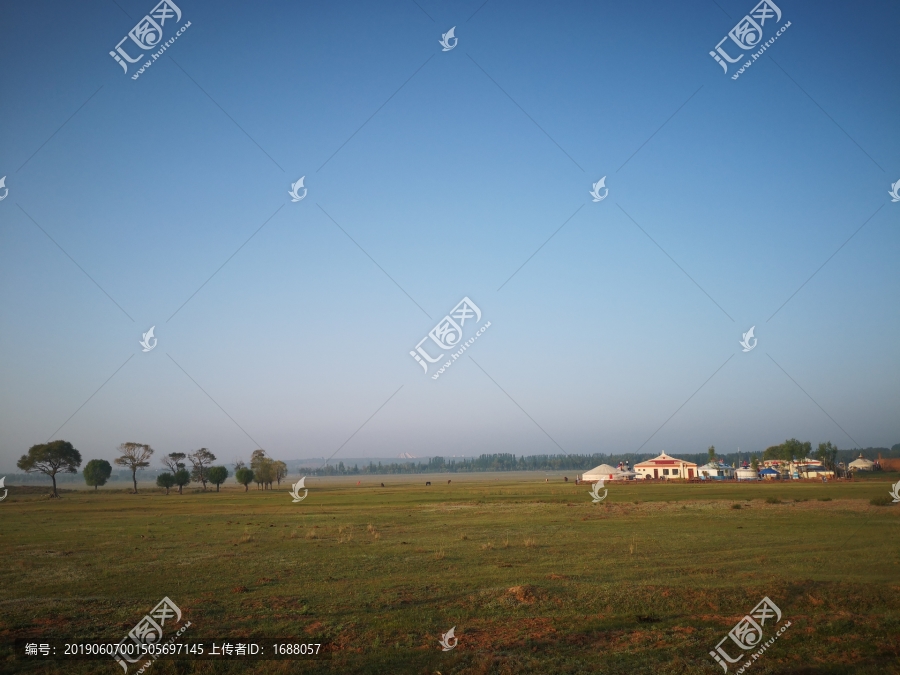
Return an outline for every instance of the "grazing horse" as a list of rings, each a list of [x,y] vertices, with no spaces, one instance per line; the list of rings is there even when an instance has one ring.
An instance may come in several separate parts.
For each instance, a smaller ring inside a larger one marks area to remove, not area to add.
[[[381,486],[381,487],[385,487],[384,483],[382,481]]]
[[[426,486],[430,486],[431,484],[430,480],[429,482],[428,480],[426,483]]]
[[[448,478],[447,484],[450,484],[451,482],[450,478],[449,480]]]

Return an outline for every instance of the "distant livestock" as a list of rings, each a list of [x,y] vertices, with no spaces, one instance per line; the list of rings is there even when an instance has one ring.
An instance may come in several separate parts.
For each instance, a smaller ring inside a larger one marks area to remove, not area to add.
[[[381,487],[385,487],[384,483],[382,481],[381,486]]]
[[[431,482],[429,481],[427,481],[426,484],[426,486],[431,486]]]
[[[448,478],[447,484],[450,484],[451,482],[450,478],[449,480]]]

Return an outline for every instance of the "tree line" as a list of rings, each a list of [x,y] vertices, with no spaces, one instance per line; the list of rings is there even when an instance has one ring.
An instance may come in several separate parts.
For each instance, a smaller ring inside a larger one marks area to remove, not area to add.
[[[492,471],[584,471],[603,463],[615,465],[620,462],[634,464],[656,455],[648,453],[637,454],[543,455],[517,456],[511,453],[481,454],[474,459],[433,457],[426,462],[399,462],[346,466],[342,462],[308,470],[308,475],[328,476],[337,475],[446,473],[462,473]],[[828,469],[835,470],[841,461],[850,462],[861,450],[839,450],[832,442],[819,443],[814,453],[811,442],[791,438],[780,444],[768,447],[762,454],[738,453],[717,454],[714,446],[710,446],[706,455],[677,453],[678,457],[699,464],[718,460],[735,463],[748,459],[757,470],[761,459],[791,461],[808,457],[819,459]],[[181,495],[184,487],[192,483],[201,483],[205,492],[208,484],[215,484],[217,491],[231,474],[225,466],[215,464],[217,457],[205,447],[188,453],[175,452],[162,456],[162,464],[167,470],[156,477],[156,484],[168,494],[170,489],[177,486]],[[57,497],[57,474],[76,474],[83,460],[80,453],[69,441],[58,440],[33,446],[17,461],[17,467],[27,473],[42,473],[51,478],[53,485],[52,496]],[[286,463],[269,457],[263,449],[256,449],[251,455],[249,466],[240,460],[234,464],[234,479],[248,491],[250,483],[256,483],[258,489],[270,489],[289,474]],[[137,490],[136,473],[148,467],[154,451],[149,445],[126,441],[117,447],[120,454],[113,462],[130,472],[135,494]],[[107,460],[93,459],[84,467],[83,475],[87,485],[97,488],[106,484],[112,473],[112,467]],[[866,448],[863,452],[874,456],[875,452],[890,457],[900,457],[900,443],[890,448]]]
[[[164,489],[167,496],[171,488],[178,486],[179,494],[183,493],[183,488],[193,482],[202,484],[204,492],[209,484],[216,485],[216,492],[231,474],[225,466],[215,464],[217,457],[205,447],[188,453],[173,452],[161,457],[161,463],[169,470],[159,474],[156,479],[157,486]],[[51,496],[58,497],[57,474],[76,474],[82,462],[81,454],[69,441],[57,440],[47,443],[34,445],[17,461],[17,467],[27,473],[43,473],[52,480],[53,490]],[[249,467],[239,460],[235,465],[234,479],[248,490],[249,484],[255,482],[258,489],[272,489],[273,482],[279,484],[288,474],[287,466],[284,462],[270,458],[262,448],[252,452]],[[118,446],[119,456],[113,460],[115,464],[130,471],[133,484],[133,493],[138,494],[137,472],[150,466],[150,459],[155,451],[150,445],[127,441]],[[87,485],[97,488],[106,484],[112,473],[112,466],[106,459],[92,459],[84,467],[83,476]]]

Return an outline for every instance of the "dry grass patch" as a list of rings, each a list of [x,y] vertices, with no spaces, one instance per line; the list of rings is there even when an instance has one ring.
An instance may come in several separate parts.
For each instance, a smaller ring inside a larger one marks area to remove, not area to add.
[[[532,604],[535,600],[534,588],[529,585],[518,585],[508,589],[507,593],[520,604]]]

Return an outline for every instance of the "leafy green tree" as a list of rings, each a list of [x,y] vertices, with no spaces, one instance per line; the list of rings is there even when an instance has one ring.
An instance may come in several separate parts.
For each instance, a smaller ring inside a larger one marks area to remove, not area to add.
[[[253,482],[255,477],[253,470],[243,466],[242,466],[235,471],[235,478],[238,483],[245,486],[245,493],[249,489],[248,487],[249,483]]]
[[[275,462],[268,458],[264,458],[258,465],[254,472],[255,476],[255,481],[259,484],[261,484],[264,490],[270,488],[275,478]]]
[[[772,460],[781,459],[781,448],[780,444],[775,446],[770,446],[764,451],[763,456],[763,460]]]
[[[710,463],[714,463],[716,459],[716,452],[715,447],[716,446],[712,445],[708,447],[708,455],[709,461]]]
[[[216,461],[216,456],[204,447],[186,456],[192,465],[191,478],[194,482],[201,482],[203,485],[203,490],[206,491],[206,486],[209,481],[208,472],[212,462]]]
[[[265,490],[275,479],[276,472],[275,467],[275,462],[266,455],[265,450],[258,449],[252,452],[250,466],[254,474],[254,479],[258,486],[261,485]]]
[[[95,491],[100,486],[104,485],[110,477],[112,472],[112,467],[107,460],[95,459],[88,462],[83,470],[83,474],[87,485],[95,487]]]
[[[131,470],[134,488],[134,494],[137,494],[137,489],[136,472],[150,466],[149,459],[154,451],[149,445],[131,442],[121,443],[118,449],[121,455],[113,461],[118,465],[123,466]]]
[[[759,461],[758,459],[755,455],[751,460],[751,467],[753,471],[758,472],[759,470]]]
[[[166,490],[166,495],[170,494],[168,490],[176,484],[176,480],[174,475],[168,472],[164,472],[159,475],[156,480],[156,485]]]
[[[211,483],[215,484],[218,492],[220,484],[224,482],[229,475],[228,469],[223,466],[213,466],[208,469],[207,475],[208,479]]]
[[[183,494],[182,489],[191,482],[191,478],[190,474],[187,470],[182,468],[175,472],[174,477],[175,483],[179,488],[179,494]]]
[[[27,454],[21,456],[17,463],[18,468],[28,473],[41,472],[51,477],[53,484],[53,491],[52,496],[58,498],[56,479],[57,473],[77,473],[77,469],[80,465],[82,460],[80,453],[70,442],[59,440],[48,443],[35,445],[29,449]]]

